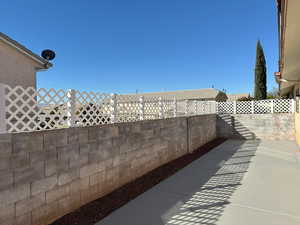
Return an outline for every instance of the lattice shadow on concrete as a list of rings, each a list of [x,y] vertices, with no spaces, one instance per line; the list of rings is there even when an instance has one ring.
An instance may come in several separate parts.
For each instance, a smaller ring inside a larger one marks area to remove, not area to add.
[[[224,163],[199,189],[199,190],[187,198],[181,206],[178,212],[169,219],[163,224],[174,225],[215,225],[225,209],[226,205],[230,204],[230,198],[238,187],[242,185],[242,181],[251,161],[251,159],[255,154],[259,141],[246,141],[248,142],[241,141],[242,144],[229,152],[226,159],[224,153]]]
[[[224,115],[226,114],[222,115],[219,115],[217,116],[218,120],[219,128],[218,126],[217,132],[219,132],[219,136],[224,136],[225,134],[225,137],[239,139],[250,140],[254,140],[257,138],[255,134],[243,125],[242,122],[239,121],[234,118],[234,116],[227,114],[229,115]]]

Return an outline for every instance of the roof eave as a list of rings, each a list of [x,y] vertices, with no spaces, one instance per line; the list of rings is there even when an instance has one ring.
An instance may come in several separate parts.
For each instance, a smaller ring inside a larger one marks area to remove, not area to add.
[[[41,66],[40,70],[45,69],[47,69],[53,66],[54,65],[47,60],[39,56],[28,49],[12,39],[6,35],[1,32],[0,33],[0,40],[1,40],[10,46],[14,48],[20,52],[27,56],[36,62],[41,65]]]

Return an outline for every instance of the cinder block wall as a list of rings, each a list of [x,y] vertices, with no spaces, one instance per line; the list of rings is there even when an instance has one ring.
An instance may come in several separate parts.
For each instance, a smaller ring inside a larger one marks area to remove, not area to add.
[[[0,135],[0,224],[29,225],[47,224],[91,201],[96,199],[137,178],[157,167],[192,151],[216,137],[216,115],[202,115],[188,118],[184,117],[171,119],[157,120],[78,128],[71,128],[56,130]]]
[[[189,146],[188,145],[190,153],[191,152],[203,145],[216,138],[217,137],[216,126],[216,115],[204,115],[200,117],[201,119],[198,116],[194,117],[190,117],[188,120],[188,124],[189,130],[188,134],[189,142],[188,140]]]
[[[280,140],[295,140],[295,119],[294,114],[290,113],[285,113],[281,114],[245,114],[217,115],[217,133],[218,137],[250,139]]]

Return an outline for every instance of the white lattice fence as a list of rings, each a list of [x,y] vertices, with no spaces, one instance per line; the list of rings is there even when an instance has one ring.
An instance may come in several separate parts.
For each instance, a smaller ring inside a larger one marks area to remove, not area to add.
[[[43,88],[36,90],[32,87],[24,88],[19,86],[12,88],[4,84],[5,96],[5,123],[7,131],[12,132],[23,131],[40,130],[58,128],[65,127],[68,119],[67,106],[68,99],[67,92],[63,90],[59,90],[51,89],[47,90]]]
[[[42,130],[60,128],[74,126],[86,126],[110,123],[113,122],[114,115],[113,104],[113,95],[103,93],[83,92],[72,90],[65,91],[65,90],[46,89],[42,88],[37,90],[31,87],[25,88],[19,86],[12,88],[7,85],[0,84],[0,88],[3,93],[0,97],[0,101],[4,101],[1,111],[4,116],[2,116],[1,128],[1,132],[17,132],[37,130]]]
[[[274,102],[271,100],[262,100],[258,101],[254,101],[254,113],[257,114],[265,114],[272,113],[274,112],[273,107],[275,105],[271,104]]]
[[[281,113],[294,112],[296,109],[296,101],[295,101],[292,99],[276,99],[272,100],[274,101],[274,112],[277,113]]]
[[[145,97],[144,100],[144,117],[146,120],[159,119],[160,109],[159,102],[159,98],[151,97]]]
[[[187,109],[186,114],[188,115],[192,115],[196,114],[195,110],[196,108],[196,104],[197,104],[195,100],[186,100]]]
[[[198,101],[196,107],[196,113],[194,114],[209,114],[216,113],[216,102],[214,101]]]
[[[222,114],[233,114],[234,112],[234,102],[217,102],[217,113]]]
[[[270,100],[248,101],[244,101],[222,102],[218,102],[217,105],[217,113],[220,114],[258,114],[279,113],[291,113],[295,112],[295,101],[292,99],[268,99]]]
[[[239,101],[237,102],[236,103],[236,113],[239,114],[247,114],[252,113],[252,103],[254,102],[248,101]]]
[[[188,115],[189,111],[189,104],[188,100],[178,100],[177,103],[177,116],[183,116]]]
[[[173,117],[216,113],[223,114],[247,114],[254,113],[258,114],[269,113],[290,113],[295,111],[295,101],[291,99],[282,99],[244,102],[224,102],[189,100],[177,100],[171,96],[167,98],[136,95],[129,96],[125,95],[108,94],[99,92],[90,92],[71,90],[40,89],[16,87],[12,88],[6,85],[0,84],[0,132],[18,132],[59,128],[77,126],[87,126],[119,122],[128,122],[142,120],[160,119]]]
[[[116,113],[117,118],[116,121],[119,122],[131,122],[139,120],[140,116],[140,109],[139,104],[140,106],[139,96],[124,96],[120,95],[118,96],[117,97],[117,110],[116,108],[117,114]]]
[[[75,104],[76,108],[75,109],[76,119],[75,124],[78,125],[83,125],[87,126],[103,124],[107,124],[111,122],[111,117],[112,113],[111,102],[114,97],[113,95],[102,93],[88,92],[82,91],[84,92],[75,91]]]
[[[174,100],[168,99],[162,99],[163,111],[163,117],[165,118],[169,118],[174,117]]]

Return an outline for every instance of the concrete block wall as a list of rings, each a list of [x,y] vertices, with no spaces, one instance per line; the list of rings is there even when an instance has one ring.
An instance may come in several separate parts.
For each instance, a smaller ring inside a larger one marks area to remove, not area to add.
[[[208,115],[203,115],[200,120],[198,116],[192,117],[191,116],[188,120],[188,124],[189,130],[188,134],[189,142],[188,140],[189,146],[189,151],[191,152],[203,145],[211,141],[217,137],[216,124],[216,116]]]
[[[218,137],[234,138],[251,139],[279,140],[295,140],[295,118],[294,114],[290,113],[285,113],[279,114],[242,114],[220,115],[217,116],[217,133]]]
[[[216,115],[204,115],[187,118],[183,117],[170,119],[146,121],[77,128],[70,128],[55,130],[0,135],[0,225],[42,225],[47,224],[91,201],[103,196],[150,171],[197,148],[216,137]]]

